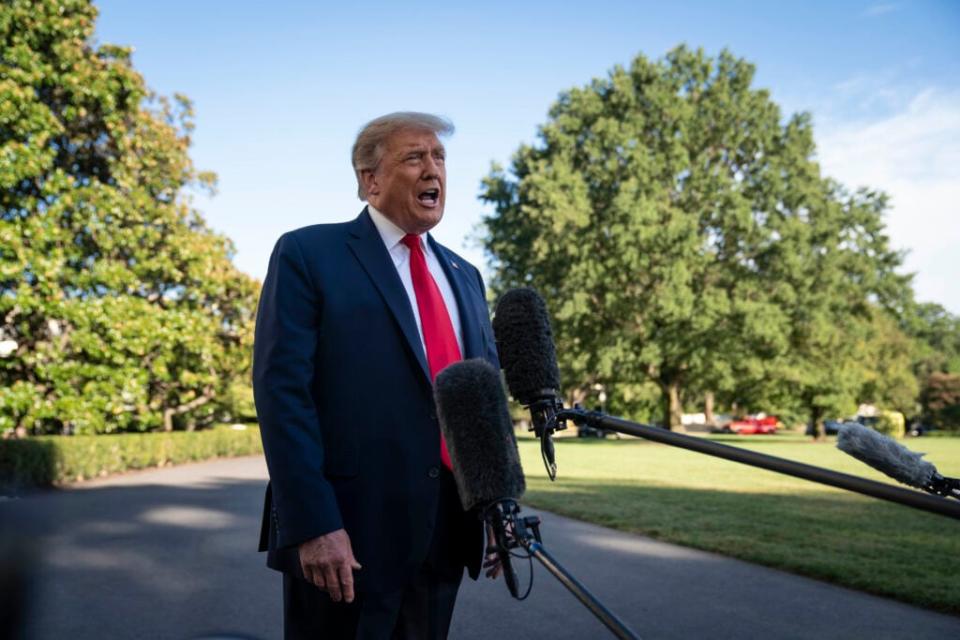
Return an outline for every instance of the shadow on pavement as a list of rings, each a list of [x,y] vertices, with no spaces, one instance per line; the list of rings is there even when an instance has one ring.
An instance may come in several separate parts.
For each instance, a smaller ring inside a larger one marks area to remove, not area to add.
[[[130,477],[109,485],[46,492],[20,500],[0,502],[0,521],[35,543],[41,560],[32,576],[37,586],[28,637],[82,640],[108,638],[169,638],[174,640],[229,633],[268,640],[281,637],[280,576],[265,567],[263,555],[256,553],[264,483],[263,477],[226,477],[225,466],[197,465],[206,471],[183,483],[190,470],[179,468]],[[611,608],[629,622],[642,637],[822,637],[956,637],[959,620],[680,547],[670,546],[544,513],[544,535],[547,548]],[[850,509],[897,509],[860,500],[852,505],[846,496],[784,496],[697,492],[707,507],[694,507],[690,490],[566,480],[555,497],[567,512],[612,500],[619,506],[596,519],[612,521],[616,513],[649,522],[659,512],[670,517],[657,526],[680,526],[708,538],[712,519],[737,504],[745,505],[744,527],[755,532],[757,540],[788,534],[799,520],[814,519],[816,535],[850,535],[848,530],[831,530]],[[532,597],[523,603],[510,600],[501,581],[464,582],[451,637],[461,639],[497,637],[556,638],[608,637],[606,631],[551,577],[539,567]],[[938,557],[945,571],[956,571],[956,548],[941,535]],[[886,536],[897,544],[901,520],[892,519],[890,529],[856,537],[856,545]],[[534,481],[528,494],[533,502],[545,500],[546,492]],[[884,547],[866,548],[866,555],[882,556]],[[908,539],[924,531],[905,526]],[[149,479],[177,477],[164,485]],[[810,536],[811,553],[815,553],[816,536]]]
[[[6,540],[15,540],[11,530],[15,527],[18,544],[29,538],[42,559],[30,576],[36,585],[28,628],[30,638],[182,638],[233,631],[264,638],[277,637],[280,629],[279,577],[264,566],[264,558],[257,550],[264,481],[229,478],[209,478],[190,487],[155,484],[71,488],[35,493],[26,498],[0,502],[0,519],[7,524]]]

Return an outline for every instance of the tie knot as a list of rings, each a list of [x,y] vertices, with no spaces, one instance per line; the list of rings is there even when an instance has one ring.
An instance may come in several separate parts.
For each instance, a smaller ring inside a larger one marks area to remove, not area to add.
[[[420,239],[420,235],[408,234],[402,238],[401,242],[407,246],[411,251],[417,250],[421,250]]]

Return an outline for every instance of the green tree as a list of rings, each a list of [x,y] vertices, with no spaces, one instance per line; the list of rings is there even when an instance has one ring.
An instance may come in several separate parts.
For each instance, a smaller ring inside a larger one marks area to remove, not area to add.
[[[960,431],[960,375],[940,372],[932,372],[925,381],[921,396],[925,419],[938,428],[947,430]]]
[[[193,117],[189,100],[179,95],[172,101],[152,94],[132,67],[129,48],[92,44],[96,9],[84,0],[7,1],[0,8],[0,327],[0,428],[22,427],[35,432],[141,430],[195,425],[211,420],[226,387],[247,368],[256,283],[233,267],[231,242],[211,231],[190,203],[191,188],[213,188],[214,175],[195,170],[188,154]]]
[[[802,403],[812,416],[852,401],[862,382],[862,369],[836,361],[868,310],[868,300],[899,299],[906,281],[892,275],[900,257],[887,249],[880,219],[886,201],[881,195],[865,191],[850,195],[819,174],[809,117],[801,113],[782,124],[780,110],[765,90],[751,88],[755,67],[725,51],[715,60],[680,46],[658,62],[637,56],[628,69],[616,66],[607,77],[561,94],[539,132],[540,143],[517,150],[509,173],[496,165],[484,182],[481,197],[495,208],[485,221],[489,234],[484,241],[494,269],[493,291],[526,285],[538,287],[550,303],[564,381],[574,396],[585,396],[596,382],[614,388],[650,380],[660,388],[665,426],[680,427],[681,391],[714,392],[725,404]]]
[[[786,298],[778,298],[783,307],[790,310],[789,348],[778,361],[774,377],[787,404],[792,397],[799,400],[798,410],[806,414],[817,438],[821,437],[823,419],[852,414],[862,392],[877,364],[868,345],[873,344],[874,318],[885,314],[900,315],[910,296],[909,277],[895,273],[902,261],[901,254],[890,250],[882,219],[888,200],[883,193],[863,189],[851,194],[831,180],[819,178],[819,169],[812,159],[814,148],[811,127],[805,126],[799,138],[798,152],[806,159],[806,175],[792,185],[794,214],[788,233],[783,233],[783,247],[796,261],[793,269],[783,270],[772,262],[768,265],[775,279],[785,283]]]
[[[895,410],[907,416],[916,416],[919,404],[920,384],[914,372],[914,364],[919,346],[916,341],[900,329],[895,318],[877,308],[872,315],[865,342],[862,346],[865,375],[863,385],[858,395],[858,400],[888,410]]]
[[[904,331],[915,338],[920,343],[915,364],[915,373],[923,379],[934,372],[949,373],[960,373],[960,318],[952,314],[939,304],[931,303],[919,303],[908,306],[901,325]]]

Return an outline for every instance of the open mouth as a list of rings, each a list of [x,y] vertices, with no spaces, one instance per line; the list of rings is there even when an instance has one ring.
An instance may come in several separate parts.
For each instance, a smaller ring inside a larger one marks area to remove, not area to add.
[[[417,199],[423,204],[430,206],[437,206],[439,199],[439,189],[433,188],[435,189],[430,189],[420,192]]]

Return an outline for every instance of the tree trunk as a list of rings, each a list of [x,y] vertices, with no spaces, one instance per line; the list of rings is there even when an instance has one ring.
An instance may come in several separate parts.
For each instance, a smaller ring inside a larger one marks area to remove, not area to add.
[[[567,397],[569,405],[570,407],[583,403],[587,397],[589,392],[588,389],[578,387],[570,390]]]
[[[203,405],[212,400],[215,396],[213,388],[207,388],[202,396],[197,397],[191,401],[177,407],[169,408],[164,409],[163,415],[164,429],[165,432],[173,431],[173,417],[187,412],[195,408]]]
[[[811,407],[810,412],[813,440],[820,441],[825,438],[825,434],[823,422],[823,410],[818,407]]]
[[[680,384],[676,381],[672,381],[661,386],[664,391],[664,425],[669,430],[684,433],[685,429],[682,424],[682,408],[680,400]]]
[[[715,399],[714,394],[711,390],[705,393],[704,403],[705,424],[711,427],[716,427],[716,419],[714,413],[714,403]]]

